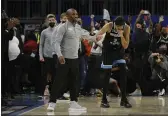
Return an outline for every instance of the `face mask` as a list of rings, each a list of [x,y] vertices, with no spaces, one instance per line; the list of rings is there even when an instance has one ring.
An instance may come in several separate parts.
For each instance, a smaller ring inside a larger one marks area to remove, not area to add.
[[[55,25],[55,23],[54,22],[50,22],[49,25],[49,26],[53,28]]]
[[[105,22],[101,22],[100,25],[100,27],[103,27],[105,24]]]
[[[167,52],[167,50],[165,49],[161,50],[159,50],[159,53],[165,55]]]
[[[82,25],[81,22],[78,21],[77,23],[80,25]]]
[[[143,30],[140,28],[135,28],[136,32],[141,32]]]
[[[167,53],[167,48],[159,48],[159,53],[164,55],[165,54]]]
[[[162,33],[162,34],[165,38],[168,34],[166,33]]]
[[[15,27],[19,30],[21,29],[20,23],[19,25],[18,23]]]
[[[65,23],[67,21],[62,21],[62,23]]]
[[[16,27],[20,27],[20,24],[16,24]]]

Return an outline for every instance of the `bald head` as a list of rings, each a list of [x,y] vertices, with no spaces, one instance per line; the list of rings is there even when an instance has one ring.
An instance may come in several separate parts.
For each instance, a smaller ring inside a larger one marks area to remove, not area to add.
[[[72,8],[70,10],[69,8],[66,12],[67,17],[69,21],[73,23],[77,22],[78,16],[78,14],[76,10]]]
[[[67,10],[66,13],[68,15],[77,10],[73,9],[75,8],[71,8]]]

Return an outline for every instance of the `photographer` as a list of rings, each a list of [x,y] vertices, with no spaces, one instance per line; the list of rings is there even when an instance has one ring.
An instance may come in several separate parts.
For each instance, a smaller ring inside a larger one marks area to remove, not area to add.
[[[152,72],[152,76],[151,79],[153,83],[152,86],[153,84],[152,89],[155,90],[159,90],[159,94],[157,95],[164,95],[165,93],[165,88],[167,87],[168,83],[168,56],[166,56],[167,48],[167,46],[165,45],[161,45],[159,48],[158,52],[160,53],[153,53],[150,55],[148,60],[151,65]]]

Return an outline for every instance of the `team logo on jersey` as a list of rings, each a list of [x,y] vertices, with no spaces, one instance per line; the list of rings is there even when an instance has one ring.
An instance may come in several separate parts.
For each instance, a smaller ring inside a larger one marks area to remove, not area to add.
[[[159,41],[166,44],[168,44],[168,41],[167,41],[163,39]]]
[[[111,36],[116,37],[122,37],[117,33],[118,34],[113,33],[110,33]]]
[[[116,38],[114,40],[110,42],[110,44],[115,45],[119,45],[120,44]]]

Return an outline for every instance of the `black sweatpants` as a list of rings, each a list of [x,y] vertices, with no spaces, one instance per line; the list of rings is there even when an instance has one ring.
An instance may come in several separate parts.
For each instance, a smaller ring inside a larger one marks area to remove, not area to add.
[[[8,66],[7,74],[8,72],[7,76],[8,75],[7,79],[8,77],[8,81],[7,85],[8,83],[7,92],[13,94],[14,94],[20,91],[18,90],[19,88],[18,89],[19,86],[19,77],[17,77],[17,72],[16,74],[17,70],[16,65],[20,64],[19,63],[19,55],[17,58],[11,61],[9,61]]]
[[[57,58],[57,56],[55,55],[53,55],[53,58],[45,57],[44,60],[45,60],[42,64],[42,71],[43,75],[42,73],[45,82],[43,83],[45,83],[43,89],[44,90],[46,85],[49,85],[49,89],[51,92],[51,88],[52,84],[54,81],[56,73]],[[51,80],[49,81],[47,81],[48,76],[51,76]]]
[[[148,63],[148,59],[149,55],[146,53],[142,53],[136,52],[134,58],[135,58],[133,62],[134,68],[133,66],[133,71],[135,79],[135,80],[139,85],[141,89],[142,95],[147,95],[151,94],[151,92],[148,92],[152,90],[148,90],[149,86],[148,82],[150,81],[150,77],[152,76],[151,73],[152,75],[150,64]]]
[[[78,79],[79,71],[79,60],[77,59],[65,59],[65,64],[62,64],[58,63],[57,71],[56,76],[56,77],[52,86],[50,98],[50,102],[54,102],[55,104],[56,100],[57,99],[58,99],[62,93],[63,88],[64,88],[68,81],[68,83],[70,91],[70,95],[71,101],[77,101],[78,80],[77,77]]]
[[[1,82],[2,86],[1,85],[2,89],[2,95],[5,95],[6,91],[7,93],[8,87],[8,82],[9,84],[8,79],[8,75],[7,70],[8,72],[8,67],[9,61],[2,61],[2,66],[1,70],[2,70]]]
[[[127,81],[126,70],[126,64],[118,64],[118,66],[120,69],[119,73],[120,75],[120,84],[121,96],[122,94],[121,99],[122,100],[126,99],[126,85]],[[103,96],[102,100],[106,102],[107,102],[107,98],[106,98],[108,90],[109,85],[109,81],[111,74],[111,69],[107,69],[106,71],[105,69],[105,75],[103,89]]]

